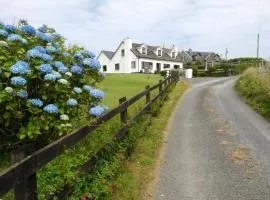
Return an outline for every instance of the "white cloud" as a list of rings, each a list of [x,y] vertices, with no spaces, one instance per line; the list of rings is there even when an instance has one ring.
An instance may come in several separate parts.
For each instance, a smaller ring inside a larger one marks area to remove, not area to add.
[[[0,20],[10,23],[21,18],[26,19],[35,26],[46,24],[55,28],[56,30],[67,38],[69,42],[82,44],[86,46],[97,53],[102,49],[110,50],[114,50],[118,44],[124,37],[129,36],[140,42],[163,45],[161,44],[170,45],[174,44],[185,49],[191,48],[195,50],[214,51],[223,54],[228,47],[230,57],[245,56],[256,56],[256,36],[259,31],[261,35],[261,54],[265,57],[270,57],[270,0],[229,0],[225,1],[209,0],[126,0],[78,0],[74,1],[58,0],[0,0],[0,4],[4,5],[0,13]]]

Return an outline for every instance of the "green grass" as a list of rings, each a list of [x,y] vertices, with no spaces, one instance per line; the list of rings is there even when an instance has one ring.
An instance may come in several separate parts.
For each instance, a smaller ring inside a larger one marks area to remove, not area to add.
[[[257,68],[249,68],[238,80],[236,83],[235,87],[241,96],[245,99],[247,103],[259,113],[263,116],[270,121],[270,74],[263,73],[259,73]]]
[[[130,159],[122,169],[119,176],[115,182],[115,190],[113,194],[110,199],[113,200],[126,200],[149,199],[149,195],[147,189],[152,188],[148,186],[154,178],[155,174],[154,173],[162,144],[164,135],[167,125],[169,119],[176,104],[188,86],[183,83],[178,83],[169,95],[169,98],[163,106],[160,111],[158,115],[151,121],[151,125],[144,133],[143,137],[137,140],[135,151]]]
[[[106,78],[99,84],[96,86],[98,87],[105,91],[105,98],[103,102],[103,103],[107,105],[111,108],[117,106],[118,104],[118,100],[123,97],[125,96],[128,98],[134,96],[140,92],[144,90],[146,85],[153,85],[157,84],[159,80],[164,79],[160,75],[152,74],[107,74]]]

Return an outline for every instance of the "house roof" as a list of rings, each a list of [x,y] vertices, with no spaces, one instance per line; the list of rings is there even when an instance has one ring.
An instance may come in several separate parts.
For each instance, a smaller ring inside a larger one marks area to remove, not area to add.
[[[204,52],[196,51],[192,51],[188,50],[190,51],[184,51],[193,58],[195,57],[193,56],[199,56],[203,58],[205,61],[211,54],[218,55],[213,52]]]
[[[137,57],[142,58],[154,59],[159,60],[172,61],[177,62],[181,62],[180,55],[179,57],[179,52],[176,52],[177,54],[176,58],[173,58],[170,56],[169,55],[172,49],[162,48],[162,56],[157,56],[154,51],[160,46],[153,46],[142,44],[134,43],[132,44],[132,48],[131,50]],[[147,48],[147,54],[143,54],[138,51],[138,47],[139,48],[143,45],[145,45]]]
[[[114,53],[115,52],[109,51],[103,51],[105,50],[101,51],[110,59],[113,57]]]

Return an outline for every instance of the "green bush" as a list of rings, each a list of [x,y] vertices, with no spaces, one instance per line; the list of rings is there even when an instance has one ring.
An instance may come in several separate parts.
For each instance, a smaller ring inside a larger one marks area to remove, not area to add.
[[[96,82],[100,82],[103,78],[103,74],[99,73],[100,65],[93,53],[82,48],[75,46],[71,48],[67,48],[65,44],[65,39],[53,29],[45,25],[37,29],[27,24],[23,19],[17,26],[7,25],[0,23],[0,117],[0,151],[8,151],[29,143],[35,143],[39,145],[43,145],[54,140],[73,129],[77,121],[83,118],[90,118],[88,111],[90,107],[96,107],[89,110],[90,114],[98,116],[105,108],[96,106],[104,96],[103,92],[93,88]],[[87,87],[85,84],[84,77],[92,77],[92,82]]]

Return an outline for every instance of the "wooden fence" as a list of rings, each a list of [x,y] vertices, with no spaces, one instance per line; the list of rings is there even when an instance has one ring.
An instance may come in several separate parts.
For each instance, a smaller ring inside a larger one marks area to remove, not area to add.
[[[147,85],[145,90],[133,97],[127,100],[126,97],[119,99],[119,106],[111,110],[98,118],[92,123],[90,125],[86,125],[42,148],[19,161],[0,174],[0,197],[7,193],[10,189],[14,188],[14,200],[34,200],[38,199],[37,188],[37,179],[36,172],[48,163],[63,153],[65,149],[75,144],[90,134],[103,123],[109,121],[118,114],[120,114],[120,118],[122,125],[120,129],[115,136],[115,140],[120,140],[128,131],[133,122],[134,122],[146,112],[147,112],[152,104],[165,93],[170,86],[176,83],[180,78],[176,75],[170,74],[170,76],[164,79],[159,81],[159,83],[151,87]],[[128,120],[128,109],[127,108],[145,96],[146,103],[138,113],[130,120]],[[97,160],[106,150],[106,145],[105,145],[80,168],[84,171],[90,171],[94,166]],[[66,185],[56,196],[61,199],[70,194],[72,190],[72,186]],[[156,89],[159,90],[158,94],[151,99],[150,92]]]

